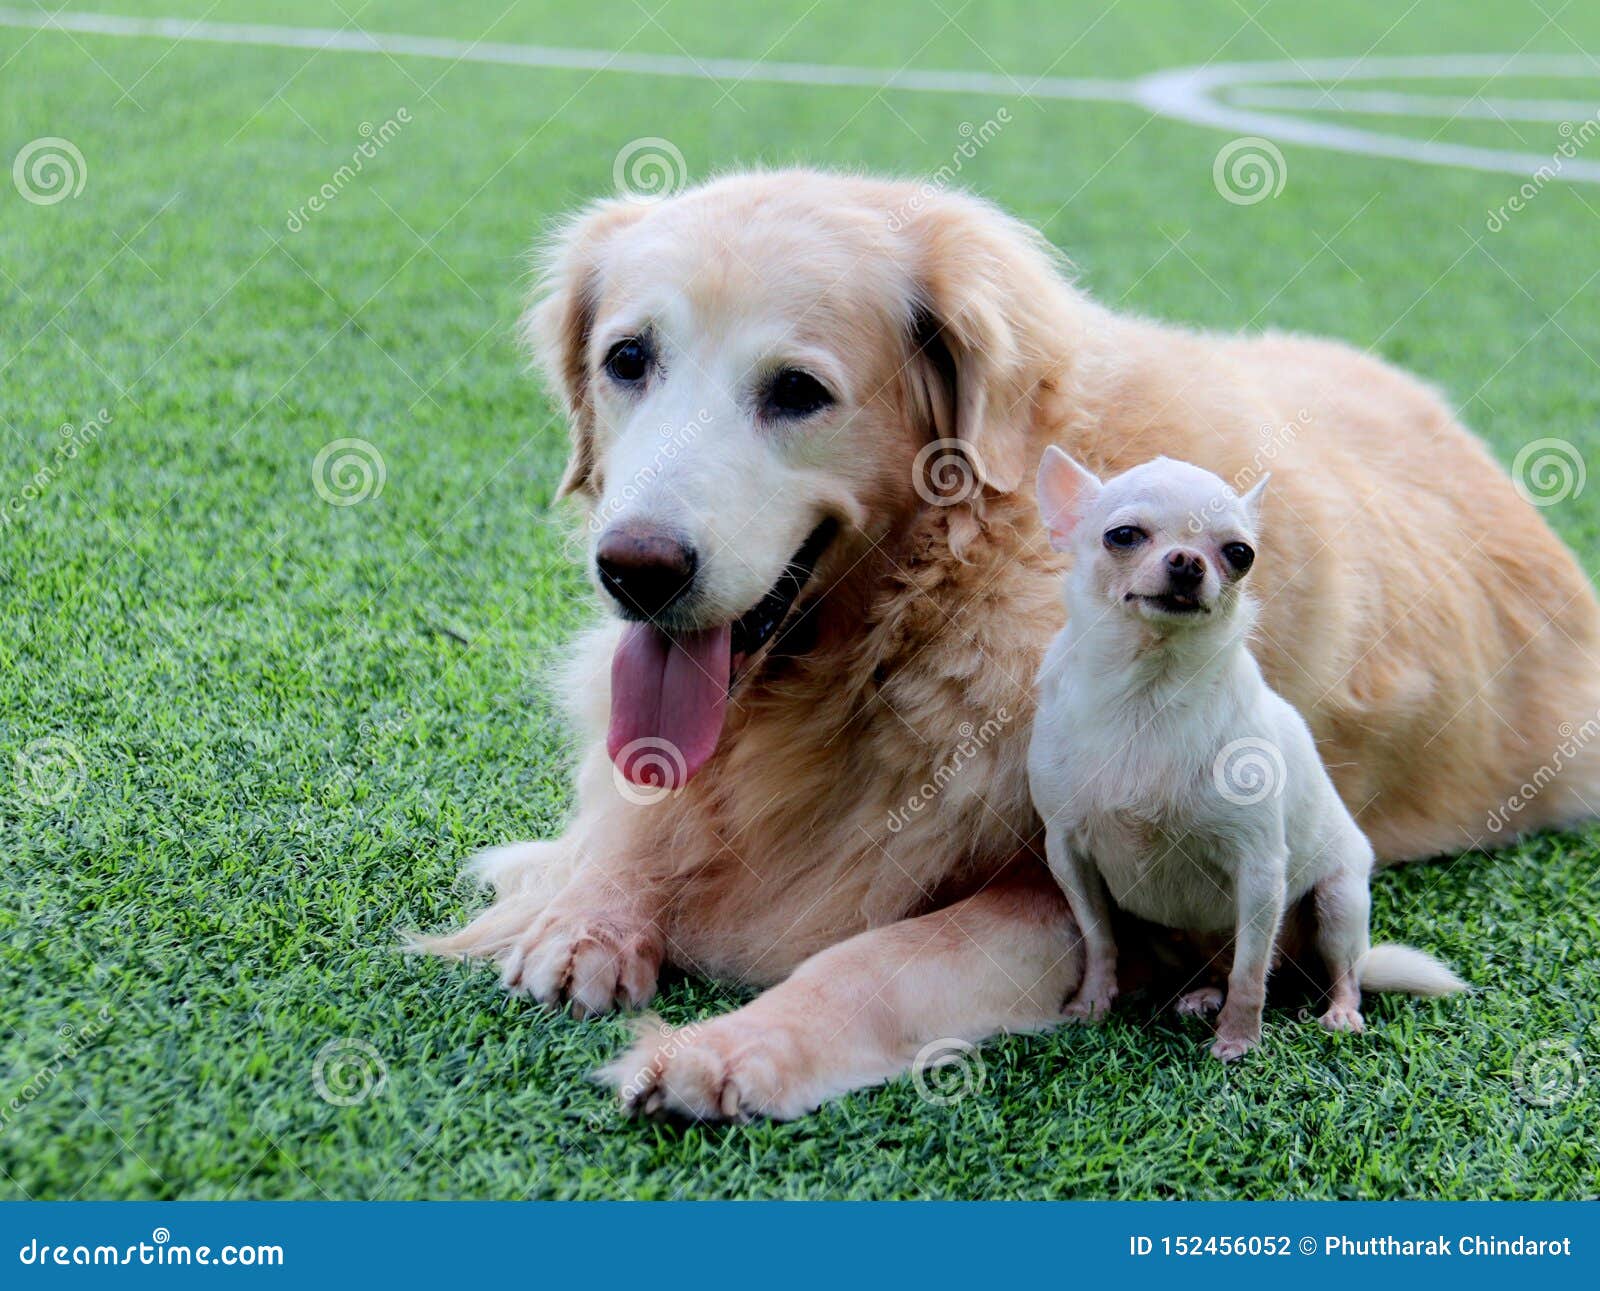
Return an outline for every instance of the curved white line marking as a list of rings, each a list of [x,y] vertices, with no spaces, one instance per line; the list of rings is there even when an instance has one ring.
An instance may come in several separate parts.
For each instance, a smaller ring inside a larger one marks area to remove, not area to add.
[[[1238,63],[1171,69],[1144,77],[1135,83],[1139,102],[1157,114],[1199,125],[1343,152],[1526,176],[1557,170],[1556,156],[1403,137],[1281,115],[1257,112],[1217,101],[1212,94],[1227,87],[1265,82],[1398,78],[1490,77],[1505,73],[1572,77],[1596,75],[1597,63],[1586,57],[1538,55],[1447,55],[1434,57],[1371,57],[1358,60],[1309,60],[1297,62]],[[1600,183],[1600,161],[1560,157],[1558,178]]]
[[[343,52],[376,53],[466,62],[733,81],[1032,97],[1046,99],[1136,103],[1166,118],[1335,151],[1524,176],[1600,182],[1600,161],[1541,154],[1414,139],[1250,109],[1244,102],[1251,97],[1264,104],[1273,91],[1244,89],[1233,102],[1218,102],[1216,92],[1266,83],[1496,76],[1511,73],[1574,78],[1600,75],[1600,60],[1588,55],[1458,55],[1379,57],[1225,64],[1169,69],[1131,81],[906,69],[896,71],[843,65],[687,57],[483,42],[323,28],[217,23],[79,12],[44,13],[0,7],[0,27]],[[1569,104],[1523,99],[1520,119],[1552,119],[1537,113],[1560,111],[1564,121]],[[1421,111],[1422,96],[1394,95],[1383,102],[1408,101],[1414,109],[1404,115],[1433,115],[1441,100],[1431,100],[1428,112]],[[1279,98],[1285,106],[1316,106]],[[1446,115],[1479,115],[1453,109]]]

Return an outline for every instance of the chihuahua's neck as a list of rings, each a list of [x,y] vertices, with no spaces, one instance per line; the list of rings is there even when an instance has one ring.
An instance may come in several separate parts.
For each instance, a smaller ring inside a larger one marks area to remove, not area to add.
[[[1253,604],[1242,596],[1225,611],[1215,610],[1203,622],[1158,625],[1095,601],[1081,590],[1069,588],[1067,629],[1071,666],[1095,678],[1101,693],[1165,703],[1181,692],[1187,701],[1200,701],[1212,687],[1234,684],[1238,668],[1254,666],[1246,645],[1256,617]]]

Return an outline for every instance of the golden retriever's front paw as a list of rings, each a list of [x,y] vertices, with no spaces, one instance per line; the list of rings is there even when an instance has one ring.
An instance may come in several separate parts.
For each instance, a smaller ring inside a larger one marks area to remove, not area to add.
[[[620,1007],[642,1007],[654,995],[663,952],[659,937],[646,926],[604,915],[551,911],[539,917],[501,953],[502,984],[511,992],[525,994],[546,1005],[569,1005],[574,1017],[586,1018]]]
[[[790,1119],[811,1110],[819,1100],[807,1100],[802,1091],[806,1081],[798,1046],[784,1034],[729,1017],[676,1029],[651,1019],[641,1023],[634,1047],[596,1074],[598,1079],[616,1089],[624,1111],[630,1115],[656,1117],[674,1116],[702,1122],[744,1122],[760,1117]]]

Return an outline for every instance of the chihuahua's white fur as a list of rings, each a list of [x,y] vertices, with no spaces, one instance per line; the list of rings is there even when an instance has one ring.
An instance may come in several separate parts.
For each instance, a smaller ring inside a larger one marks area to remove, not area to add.
[[[1248,647],[1256,607],[1244,589],[1258,539],[1265,476],[1241,498],[1216,475],[1187,463],[1157,457],[1105,483],[1054,446],[1038,468],[1038,502],[1052,545],[1074,558],[1066,584],[1068,624],[1050,646],[1039,677],[1039,706],[1028,760],[1032,798],[1046,825],[1048,862],[1084,933],[1087,965],[1067,1016],[1092,1020],[1107,1011],[1118,989],[1110,903],[1161,925],[1205,933],[1232,932],[1234,954],[1211,1052],[1228,1061],[1259,1044],[1267,976],[1286,909],[1313,890],[1317,946],[1332,983],[1322,1024],[1332,1030],[1361,1031],[1361,987],[1439,994],[1463,986],[1444,964],[1405,946],[1368,947],[1369,882],[1374,850],[1333,787],[1303,717],[1267,685]],[[1208,1012],[1220,1002],[1214,990],[1202,987],[1179,1000],[1180,1012]],[[1174,585],[1173,564],[1200,580]]]

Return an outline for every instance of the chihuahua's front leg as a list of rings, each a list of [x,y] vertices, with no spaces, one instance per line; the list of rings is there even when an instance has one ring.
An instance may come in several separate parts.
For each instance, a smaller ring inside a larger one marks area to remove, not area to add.
[[[1063,1016],[1071,1020],[1098,1020],[1108,1012],[1117,994],[1116,945],[1111,927],[1109,893],[1093,860],[1070,845],[1064,829],[1047,825],[1046,852],[1052,875],[1066,896],[1073,915],[1082,932],[1085,949],[1085,965],[1078,992],[1064,1005]]]
[[[1228,980],[1227,998],[1218,1018],[1216,1036],[1210,1052],[1221,1061],[1232,1061],[1260,1043],[1267,976],[1285,909],[1287,855],[1280,847],[1267,857],[1243,867],[1237,877],[1235,897],[1237,913],[1233,961]]]

